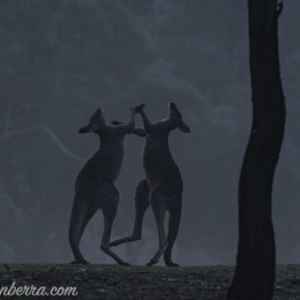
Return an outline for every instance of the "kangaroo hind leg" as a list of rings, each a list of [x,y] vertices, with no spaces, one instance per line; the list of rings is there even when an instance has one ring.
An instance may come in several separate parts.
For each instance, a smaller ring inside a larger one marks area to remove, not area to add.
[[[104,219],[104,227],[101,244],[100,248],[107,254],[115,260],[118,264],[123,265],[128,265],[130,264],[124,262],[121,258],[112,251],[110,249],[110,241],[113,223],[116,215],[119,203],[119,193],[117,189],[112,184],[108,183],[110,185],[112,185],[108,188],[111,190],[109,195],[106,195],[106,197],[102,199],[105,200],[105,204],[102,208]]]
[[[169,224],[167,240],[168,244],[167,248],[164,253],[164,260],[166,265],[169,266],[179,266],[179,265],[172,262],[171,255],[173,246],[177,237],[180,221],[181,215],[181,211],[182,203],[180,198],[180,202],[175,203],[170,209],[169,212],[170,216],[169,217]]]
[[[141,239],[142,235],[142,228],[144,215],[150,204],[149,199],[149,187],[148,183],[146,179],[143,179],[137,186],[135,192],[135,218],[133,230],[131,236],[117,240],[111,243],[110,242],[110,246],[117,246],[124,243],[136,241]]]
[[[88,263],[83,257],[79,247],[80,242],[84,231],[86,226],[95,213],[97,208],[91,206],[89,201],[82,196],[76,195],[75,197],[71,215],[71,218],[69,230],[69,240],[73,254],[76,260],[71,263],[74,264],[86,264]]]
[[[160,194],[151,192],[151,205],[155,218],[157,225],[159,241],[159,248],[155,255],[154,256],[150,261],[150,262],[145,265],[150,266],[151,266],[159,261],[160,256],[163,254],[167,247],[167,241],[165,236],[164,225],[164,220],[166,208],[166,204],[164,202],[164,196]]]

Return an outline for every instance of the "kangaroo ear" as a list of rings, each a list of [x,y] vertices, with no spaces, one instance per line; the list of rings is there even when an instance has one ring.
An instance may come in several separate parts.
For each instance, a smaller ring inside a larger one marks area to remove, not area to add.
[[[181,123],[178,127],[181,131],[185,133],[189,133],[190,132],[190,128],[183,122],[181,122]]]
[[[85,127],[80,128],[78,132],[81,134],[88,133],[89,131],[89,127],[87,126],[83,126]]]
[[[133,132],[131,132],[137,135],[137,136],[144,137],[146,136],[145,130],[141,128],[135,128]]]

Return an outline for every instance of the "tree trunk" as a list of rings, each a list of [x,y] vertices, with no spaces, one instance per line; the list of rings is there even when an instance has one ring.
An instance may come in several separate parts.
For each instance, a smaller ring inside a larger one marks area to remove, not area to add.
[[[240,175],[238,200],[239,206],[239,237],[237,261],[234,279],[228,291],[227,299],[272,299],[275,276],[275,245],[272,221],[271,202],[272,187],[275,169],[278,161],[284,132],[285,116],[285,104],[280,75],[278,47],[278,18],[282,9],[282,4],[277,5],[277,0],[248,0],[250,51],[250,64],[252,91],[253,117],[250,139],[246,151]]]

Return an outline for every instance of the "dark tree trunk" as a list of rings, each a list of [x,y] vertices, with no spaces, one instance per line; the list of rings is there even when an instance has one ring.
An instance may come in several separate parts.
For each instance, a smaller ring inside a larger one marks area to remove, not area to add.
[[[280,76],[278,45],[278,18],[282,9],[282,5],[277,5],[277,0],[248,0],[250,49],[250,64],[252,91],[253,117],[251,132],[242,167],[240,176],[238,202],[239,206],[239,237],[237,261],[234,279],[228,291],[227,299],[272,299],[275,276],[275,245],[272,221],[271,204],[272,187],[275,169],[278,161],[284,132],[285,116],[285,105]]]

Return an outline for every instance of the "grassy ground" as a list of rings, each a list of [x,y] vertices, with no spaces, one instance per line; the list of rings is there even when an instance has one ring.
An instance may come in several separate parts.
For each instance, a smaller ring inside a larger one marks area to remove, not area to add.
[[[0,266],[0,279],[1,287],[5,286],[10,287],[14,281],[16,286],[29,286],[33,285],[37,287],[46,286],[48,293],[53,286],[77,287],[78,296],[74,297],[66,296],[37,297],[11,296],[5,298],[10,299],[52,299],[126,299],[168,299],[172,300],[177,299],[224,299],[228,288],[233,277],[234,267],[230,266],[220,266],[182,267],[178,268],[160,267],[152,267],[136,266],[124,267],[116,265],[77,265],[61,264],[57,265],[43,264],[4,264]],[[274,290],[274,299],[279,300],[284,299],[300,299],[300,265],[278,265],[276,272],[276,284]],[[0,300],[5,297],[0,296]]]

